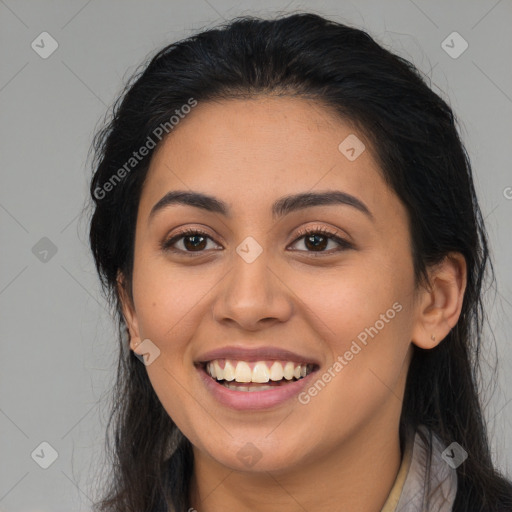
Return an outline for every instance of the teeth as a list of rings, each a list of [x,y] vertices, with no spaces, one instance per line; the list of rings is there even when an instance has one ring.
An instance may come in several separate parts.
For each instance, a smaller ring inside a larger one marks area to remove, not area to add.
[[[283,368],[280,362],[274,362],[271,367],[270,370],[270,380],[274,381],[278,381],[282,380],[284,376],[283,372]]]
[[[217,361],[214,361],[213,365],[214,371],[214,375],[212,375],[218,379],[216,380],[223,380],[224,378],[224,370],[222,369]]]
[[[225,383],[223,384],[226,388],[238,391],[251,392],[260,391],[271,390],[275,389],[275,386],[261,386],[255,387],[243,386],[239,386],[231,384]]]
[[[270,369],[265,361],[258,361],[254,363],[252,371],[248,362],[242,361],[235,361],[225,360],[224,368],[221,367],[218,360],[207,362],[206,370],[209,375],[218,381],[223,380],[229,382],[233,381],[241,383],[265,383],[271,381],[277,382],[285,379],[289,381],[295,378],[297,380],[306,376],[312,371],[312,365],[298,364],[291,362],[282,363],[278,361],[273,362]],[[259,386],[257,389],[261,390],[268,387]],[[236,389],[240,390],[244,387],[237,386]],[[249,387],[252,391],[254,387]]]
[[[252,373],[252,382],[263,383],[268,382],[270,377],[270,373],[267,367],[264,363],[257,362],[254,367]]]
[[[224,371],[224,380],[229,381],[233,381],[235,378],[235,369],[232,364],[228,361],[225,362]]]
[[[284,378],[287,380],[291,380],[293,378],[294,374],[295,365],[291,362],[287,362],[283,370],[284,374]]]
[[[238,361],[235,372],[235,381],[238,382],[247,382],[247,383],[252,381],[252,372],[249,364],[243,361]]]

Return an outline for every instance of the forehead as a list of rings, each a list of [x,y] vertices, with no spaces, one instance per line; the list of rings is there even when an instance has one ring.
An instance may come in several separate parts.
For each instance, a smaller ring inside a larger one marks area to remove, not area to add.
[[[200,102],[173,130],[162,143],[153,156],[141,198],[140,215],[148,216],[152,206],[169,190],[194,190],[221,197],[235,208],[254,211],[259,207],[266,208],[276,197],[320,189],[337,189],[361,197],[376,208],[377,204],[394,199],[382,178],[380,169],[372,155],[370,145],[364,134],[354,128],[352,124],[341,119],[331,110],[318,102],[294,97],[264,97],[213,102]],[[361,145],[355,149],[363,152],[353,161],[343,153],[345,140]]]

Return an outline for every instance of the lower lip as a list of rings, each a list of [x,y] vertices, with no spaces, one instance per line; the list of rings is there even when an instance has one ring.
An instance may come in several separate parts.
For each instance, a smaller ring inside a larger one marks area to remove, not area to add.
[[[311,373],[302,379],[278,386],[271,390],[257,391],[238,391],[227,388],[209,376],[202,366],[197,368],[203,382],[208,390],[218,402],[228,407],[239,410],[258,410],[271,408],[277,406],[298,395],[308,384],[316,371]]]

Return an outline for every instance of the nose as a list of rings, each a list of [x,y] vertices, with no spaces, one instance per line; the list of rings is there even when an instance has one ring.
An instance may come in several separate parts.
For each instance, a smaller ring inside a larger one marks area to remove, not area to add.
[[[217,297],[212,307],[213,316],[216,322],[237,324],[242,330],[255,331],[274,323],[286,322],[293,313],[292,293],[282,278],[267,257],[268,253],[264,250],[255,260],[249,263],[234,252],[232,269],[225,277],[219,287]]]

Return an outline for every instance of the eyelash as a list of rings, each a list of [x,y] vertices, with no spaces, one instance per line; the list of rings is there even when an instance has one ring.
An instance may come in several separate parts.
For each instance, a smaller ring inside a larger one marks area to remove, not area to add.
[[[205,251],[186,251],[179,249],[172,248],[172,245],[181,239],[188,236],[197,235],[212,239],[207,233],[198,229],[189,228],[175,235],[171,238],[162,242],[161,245],[161,249],[166,252],[171,252],[185,254],[189,256],[193,256],[204,252]],[[301,239],[309,235],[320,234],[339,244],[340,248],[335,250],[336,253],[347,249],[352,249],[354,246],[346,240],[338,236],[336,232],[332,232],[325,228],[307,228],[297,233],[297,237],[292,244],[293,245]],[[329,255],[334,253],[333,252],[321,251],[301,251],[298,252],[306,252],[311,254],[315,257],[325,254]]]

